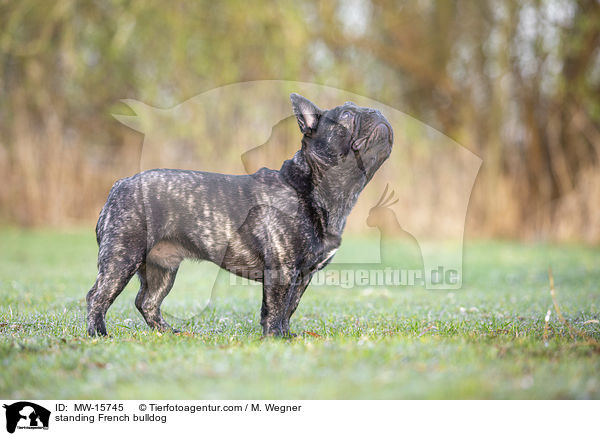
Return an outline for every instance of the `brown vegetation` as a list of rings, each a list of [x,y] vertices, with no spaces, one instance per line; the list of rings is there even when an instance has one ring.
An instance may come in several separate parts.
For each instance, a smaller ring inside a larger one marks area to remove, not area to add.
[[[114,179],[138,172],[143,136],[118,123],[109,113],[128,111],[118,100],[131,97],[158,107],[171,107],[199,93],[228,83],[265,79],[283,79],[326,84],[377,100],[411,115],[467,147],[484,160],[471,199],[467,224],[470,235],[600,241],[600,10],[598,0],[511,0],[398,2],[391,0],[359,0],[347,2],[318,2],[310,0],[290,3],[256,2],[250,9],[242,2],[175,2],[163,3],[114,1],[81,3],[64,0],[47,3],[25,0],[0,3],[0,170],[4,181],[0,186],[0,219],[6,223],[49,226],[93,222]],[[362,207],[367,211],[377,201],[378,189]],[[408,195],[394,186],[403,203]],[[205,153],[209,161],[217,152]],[[409,221],[423,218],[406,216]]]

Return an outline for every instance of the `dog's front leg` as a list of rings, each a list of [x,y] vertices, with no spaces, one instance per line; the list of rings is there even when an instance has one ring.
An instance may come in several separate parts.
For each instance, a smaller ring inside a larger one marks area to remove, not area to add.
[[[286,313],[283,323],[284,330],[289,332],[289,324],[291,317],[297,308],[301,298],[309,284],[315,272],[309,272],[311,273],[306,273],[297,279],[298,285],[290,289],[294,291],[290,293],[289,305],[288,303]]]
[[[289,317],[290,307],[294,304],[298,290],[302,283],[298,278],[298,272],[289,270],[280,269],[278,270],[269,270],[264,272],[263,283],[263,298],[261,312],[261,322],[264,336],[289,336]]]

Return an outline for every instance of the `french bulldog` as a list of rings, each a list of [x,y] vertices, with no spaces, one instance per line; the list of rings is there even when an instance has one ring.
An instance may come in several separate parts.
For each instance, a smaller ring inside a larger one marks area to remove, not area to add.
[[[340,245],[346,220],[360,193],[391,153],[393,141],[392,126],[378,110],[360,107],[350,102],[329,110],[322,110],[306,98],[294,93],[289,97],[302,134],[301,149],[278,170],[263,168],[250,175],[230,175],[189,170],[159,169],[145,171],[115,183],[100,214],[96,229],[99,250],[97,279],[87,295],[87,330],[90,335],[107,335],[104,315],[134,274],[139,275],[140,287],[135,303],[148,325],[161,331],[175,330],[162,318],[160,307],[173,285],[180,263],[186,258],[210,261],[235,274],[261,282],[263,286],[261,321],[263,335],[290,336],[289,321],[313,275],[329,263]]]

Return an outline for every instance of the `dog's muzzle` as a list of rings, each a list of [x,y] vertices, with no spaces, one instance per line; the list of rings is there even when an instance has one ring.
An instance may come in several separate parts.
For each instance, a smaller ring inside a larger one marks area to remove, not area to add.
[[[364,136],[355,140],[352,144],[352,148],[354,151],[358,151],[374,145],[386,143],[390,149],[393,143],[393,132],[391,126],[386,122],[381,122],[374,128],[368,136]]]

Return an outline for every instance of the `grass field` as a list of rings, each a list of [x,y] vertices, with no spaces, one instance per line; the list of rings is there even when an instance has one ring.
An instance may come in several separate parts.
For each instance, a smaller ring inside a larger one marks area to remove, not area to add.
[[[600,280],[600,249],[574,245],[529,245],[510,242],[471,242],[465,246],[463,289],[451,292],[409,289],[313,287],[308,289],[291,324],[298,337],[291,340],[261,339],[258,317],[262,290],[257,286],[230,286],[226,274],[219,275],[213,306],[202,311],[211,286],[203,264],[184,264],[174,289],[163,305],[168,321],[194,335],[159,334],[148,329],[133,305],[138,279],[134,279],[108,313],[109,338],[91,339],[85,335],[85,295],[96,276],[96,243],[92,232],[25,231],[0,229],[0,398],[125,398],[179,399],[190,398],[299,398],[303,399],[404,398],[600,398],[600,360],[597,347],[580,337],[573,338],[553,310],[546,333],[544,317],[552,305],[547,270],[552,265],[560,307],[569,325],[598,340],[600,334]],[[361,239],[346,237],[344,245],[360,250]]]

